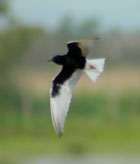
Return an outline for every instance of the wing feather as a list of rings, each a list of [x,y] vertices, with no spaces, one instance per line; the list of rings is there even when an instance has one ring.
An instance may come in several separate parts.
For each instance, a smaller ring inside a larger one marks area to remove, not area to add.
[[[68,54],[71,55],[81,55],[86,57],[87,56],[89,52],[89,48],[93,45],[94,41],[100,39],[98,38],[90,38],[92,39],[89,39],[79,40],[67,42],[69,43],[67,45],[69,50]]]
[[[63,132],[65,120],[66,120],[67,114],[69,110],[70,105],[72,97],[72,94],[76,85],[79,80],[81,76],[83,71],[79,70],[75,72],[74,71],[73,75],[62,84],[59,91],[59,94],[53,97],[52,95],[51,98],[50,102],[51,108],[51,113],[53,125],[55,129],[55,130],[59,137],[61,137]]]

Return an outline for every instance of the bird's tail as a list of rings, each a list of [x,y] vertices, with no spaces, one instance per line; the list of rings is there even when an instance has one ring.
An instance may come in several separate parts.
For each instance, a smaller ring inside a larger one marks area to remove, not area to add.
[[[105,58],[100,58],[102,59],[90,59],[92,60],[87,59],[86,62],[85,72],[88,76],[93,82],[96,82],[97,79],[103,71],[104,69],[105,62]]]

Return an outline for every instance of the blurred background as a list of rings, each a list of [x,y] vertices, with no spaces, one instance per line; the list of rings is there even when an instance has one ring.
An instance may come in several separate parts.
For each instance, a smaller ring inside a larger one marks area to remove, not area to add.
[[[77,163],[99,164],[132,163],[140,163],[139,153],[140,155],[140,15],[140,0],[117,0],[85,0],[87,1],[75,0],[68,1],[60,0],[0,0],[0,164],[23,164],[27,163],[34,164],[53,164],[66,163],[70,164]],[[49,93],[52,79],[59,71],[62,68],[46,61],[53,56],[59,54],[65,54],[67,51],[66,43],[70,40],[79,39],[90,37],[100,37],[91,50],[89,58],[96,58],[105,57],[107,62],[105,67],[105,71],[96,83],[92,83],[86,76],[82,77],[75,91],[69,114],[66,123],[63,136],[60,140],[54,131],[51,120],[49,102]]]

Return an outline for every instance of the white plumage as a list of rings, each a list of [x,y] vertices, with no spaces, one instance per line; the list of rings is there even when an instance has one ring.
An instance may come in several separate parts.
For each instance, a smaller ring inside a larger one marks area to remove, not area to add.
[[[67,114],[69,110],[70,103],[72,98],[72,94],[75,87],[81,76],[83,71],[79,71],[81,70],[77,71],[73,74],[72,78],[71,78],[63,84],[60,90],[60,91],[59,95],[55,97],[51,97],[51,114],[54,127],[56,131],[60,138],[62,136],[64,125],[66,118]]]

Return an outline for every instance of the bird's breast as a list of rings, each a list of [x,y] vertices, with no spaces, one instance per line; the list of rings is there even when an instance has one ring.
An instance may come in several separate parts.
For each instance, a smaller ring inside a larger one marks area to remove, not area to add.
[[[81,56],[75,58],[69,57],[67,57],[65,61],[65,65],[68,67],[74,68],[77,69],[84,69],[86,62],[86,61],[85,57]]]

